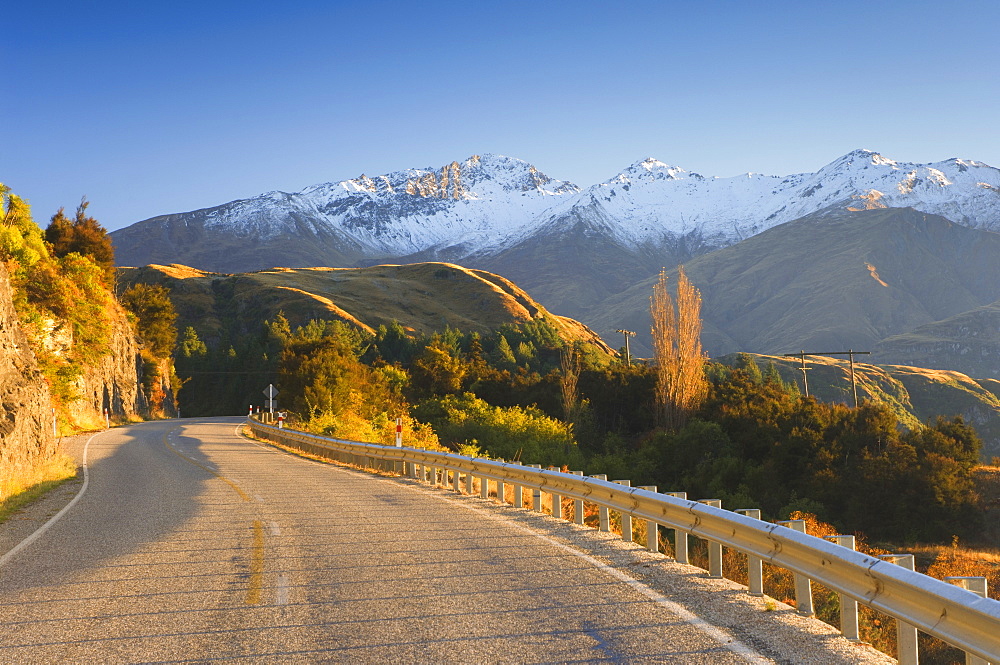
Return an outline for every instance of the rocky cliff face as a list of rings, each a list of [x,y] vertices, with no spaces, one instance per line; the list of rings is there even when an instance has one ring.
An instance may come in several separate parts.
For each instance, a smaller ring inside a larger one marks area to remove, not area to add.
[[[51,457],[56,451],[57,443],[52,432],[49,390],[21,328],[12,302],[9,276],[5,267],[0,262],[0,484],[4,484],[28,472],[41,461]]]
[[[112,420],[123,420],[138,416],[149,416],[151,408],[141,388],[142,364],[132,328],[123,309],[115,303],[111,310],[112,322],[112,332],[107,353],[92,367],[87,369],[77,382],[80,398],[69,409],[80,424],[103,419],[106,408]]]

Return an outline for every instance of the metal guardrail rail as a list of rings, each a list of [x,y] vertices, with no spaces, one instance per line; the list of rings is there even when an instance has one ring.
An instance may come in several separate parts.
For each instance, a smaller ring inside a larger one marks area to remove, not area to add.
[[[403,464],[414,476],[418,466],[422,474],[428,469],[452,472],[454,489],[460,490],[460,474],[465,474],[467,493],[472,493],[472,478],[531,489],[537,498],[541,492],[587,502],[622,513],[623,517],[642,519],[709,541],[710,573],[721,577],[721,561],[718,546],[727,547],[749,555],[752,567],[754,559],[782,567],[944,641],[984,660],[1000,664],[1000,602],[895,564],[891,558],[873,557],[780,524],[770,523],[704,503],[607,480],[511,463],[419,449],[344,441],[248,421],[254,434],[310,453],[373,466],[371,459]],[[912,657],[908,657],[900,644],[900,662],[916,661],[915,638]],[[811,599],[798,599],[801,608],[805,600],[811,614]]]

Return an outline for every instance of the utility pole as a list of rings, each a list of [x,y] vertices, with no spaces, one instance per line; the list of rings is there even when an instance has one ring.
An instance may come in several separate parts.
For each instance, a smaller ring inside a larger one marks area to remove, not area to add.
[[[802,372],[804,391],[804,396],[809,398],[809,392],[807,375],[807,371],[812,368],[806,366],[804,359],[806,354],[803,350],[798,353],[786,354],[783,355],[786,357],[796,356],[800,358],[800,366],[798,369]]]
[[[615,331],[624,335],[625,345],[625,353],[626,365],[629,366],[631,365],[631,358],[630,353],[629,338],[634,336],[637,334],[635,332],[623,329],[619,329]]]
[[[805,376],[805,372],[804,355],[834,356],[839,355],[846,355],[849,357],[850,379],[851,381],[855,408],[858,408],[859,404],[854,366],[854,355],[870,355],[871,352],[863,351],[855,351],[852,349],[844,352],[808,352],[800,351],[799,353],[783,354],[786,356],[794,356],[802,358],[802,367],[800,368],[803,372],[803,376]]]

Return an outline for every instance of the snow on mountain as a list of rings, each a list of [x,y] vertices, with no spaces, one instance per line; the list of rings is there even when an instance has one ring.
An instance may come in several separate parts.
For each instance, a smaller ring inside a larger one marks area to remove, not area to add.
[[[524,161],[490,153],[436,168],[412,169],[311,186],[297,193],[273,192],[208,209],[153,218],[113,233],[123,260],[139,263],[153,259],[149,249],[166,238],[202,238],[189,229],[201,228],[213,238],[230,237],[232,242],[258,248],[300,239],[312,245],[309,261],[328,254],[350,260],[385,260],[415,256],[460,261],[471,256],[490,256],[538,237],[561,235],[567,229],[609,239],[622,247],[649,248],[677,246],[680,241],[701,251],[734,243],[782,223],[821,211],[883,207],[912,207],[977,229],[1000,230],[1000,170],[977,161],[954,159],[928,164],[900,163],[868,150],[855,150],[812,173],[776,176],[751,173],[729,178],[707,177],[649,158],[631,165],[610,180],[582,190],[570,183],[552,179]],[[210,261],[240,266],[237,255],[232,252]],[[265,258],[260,248],[254,258],[257,263],[281,258]]]
[[[206,216],[205,227],[266,239],[294,232],[296,221],[306,221],[317,231],[334,231],[349,237],[368,252],[378,255],[402,255],[424,251],[452,248],[477,248],[496,244],[530,226],[541,212],[552,205],[553,199],[577,193],[579,188],[570,183],[552,179],[526,162],[501,155],[484,154],[473,156],[461,163],[453,162],[439,169],[410,169],[373,177],[362,175],[352,180],[314,185],[294,194],[273,192],[212,209]]]
[[[1000,170],[976,161],[953,159],[930,164],[899,163],[869,150],[856,150],[811,173],[775,177],[753,173],[728,178],[706,177],[650,158],[634,164],[610,180],[591,187],[549,209],[545,225],[551,229],[585,219],[611,232],[618,241],[635,246],[647,243],[659,244],[692,235],[711,245],[726,246],[780,224],[829,208],[862,209],[877,207],[912,207],[925,212],[941,215],[966,226],[1000,231]]]

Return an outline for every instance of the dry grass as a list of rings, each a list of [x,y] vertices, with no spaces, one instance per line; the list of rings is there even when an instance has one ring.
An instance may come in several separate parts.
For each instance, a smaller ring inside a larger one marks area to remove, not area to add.
[[[64,482],[77,476],[77,468],[75,462],[67,455],[59,454],[35,468],[29,473],[0,482],[0,523],[4,522],[26,505],[36,500]]]
[[[247,306],[242,315],[248,319],[273,319],[281,310],[293,325],[301,325],[314,318],[339,319],[368,331],[397,320],[407,329],[422,334],[431,334],[448,326],[468,332],[487,333],[504,324],[515,324],[546,317],[566,339],[588,341],[611,352],[593,332],[578,322],[553,315],[517,286],[498,275],[445,263],[420,263],[408,265],[385,265],[362,268],[330,268],[276,269],[233,275],[206,273],[180,265],[156,266],[124,270],[124,283],[137,281],[163,285],[169,288],[179,315],[178,328],[193,324],[203,337],[217,334],[225,314],[217,309],[216,296],[224,291]]]

